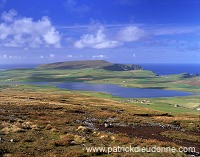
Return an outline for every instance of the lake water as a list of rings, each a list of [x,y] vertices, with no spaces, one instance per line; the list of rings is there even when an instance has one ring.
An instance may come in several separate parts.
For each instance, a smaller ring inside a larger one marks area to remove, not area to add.
[[[90,91],[107,93],[111,94],[114,96],[118,96],[124,98],[148,98],[165,97],[184,96],[188,96],[193,94],[189,92],[186,92],[177,91],[169,90],[156,89],[142,88],[131,88],[121,87],[117,85],[107,84],[96,84],[80,82],[65,83],[61,83],[36,82],[31,84],[43,85],[47,85],[49,84],[57,87],[63,89],[73,90],[86,91]]]

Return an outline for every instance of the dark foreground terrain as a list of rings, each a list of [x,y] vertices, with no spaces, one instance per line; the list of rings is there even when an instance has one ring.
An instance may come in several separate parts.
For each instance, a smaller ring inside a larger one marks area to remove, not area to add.
[[[43,89],[43,91],[32,91],[16,87],[16,88],[5,89],[0,92],[0,156],[8,157],[35,156],[57,157],[95,156],[99,155],[104,156],[150,156],[154,157],[159,156],[176,156],[187,156],[187,153],[112,153],[110,154],[97,152],[90,153],[86,151],[86,147],[97,146],[95,147],[122,146],[140,146],[151,147],[156,145],[158,147],[178,147],[182,146],[189,147],[196,147],[196,152],[198,152],[200,147],[199,115],[191,114],[181,114],[175,115],[164,112],[158,111],[137,106],[130,104],[122,103],[107,99],[93,97],[75,93],[68,91],[53,90]],[[107,122],[113,126],[105,127],[103,122]]]

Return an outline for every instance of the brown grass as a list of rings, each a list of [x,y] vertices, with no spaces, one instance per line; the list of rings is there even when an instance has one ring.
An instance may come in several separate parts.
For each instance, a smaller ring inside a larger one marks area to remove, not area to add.
[[[91,156],[92,154],[85,152],[85,146],[106,146],[129,145],[131,144],[139,146],[152,146],[154,145],[161,146],[177,145],[171,142],[165,142],[153,139],[138,139],[132,136],[119,133],[108,132],[97,130],[96,125],[102,125],[104,121],[109,121],[114,125],[119,125],[130,126],[133,124],[142,125],[148,123],[155,123],[172,124],[176,122],[176,125],[186,128],[188,127],[186,124],[192,125],[193,130],[198,129],[198,125],[196,122],[199,117],[197,116],[175,116],[171,117],[167,116],[161,116],[163,112],[147,109],[133,105],[118,102],[111,100],[103,99],[71,93],[60,92],[24,92],[22,91],[9,89],[0,92],[0,155],[5,157],[9,155],[13,157],[32,156],[40,157],[45,156],[51,157],[56,156]],[[141,155],[145,156],[164,156],[167,154],[161,154],[150,153]],[[127,156],[130,154],[112,154],[108,156],[114,156],[118,155]],[[168,154],[168,156],[177,156],[181,154]],[[134,154],[136,157],[142,154]],[[181,134],[178,130],[176,134]],[[94,156],[98,154],[93,154]]]

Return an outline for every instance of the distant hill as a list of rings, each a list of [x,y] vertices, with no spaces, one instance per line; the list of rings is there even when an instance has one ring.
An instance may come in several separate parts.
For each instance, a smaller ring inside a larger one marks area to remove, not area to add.
[[[96,68],[108,70],[115,71],[120,71],[137,70],[141,69],[143,68],[139,65],[131,64],[115,64],[108,62],[104,60],[85,60],[83,61],[75,61],[61,62],[46,64],[39,65],[37,68],[42,69],[75,69],[92,68]]]
[[[85,60],[83,61],[76,61],[60,62],[47,64],[39,65],[38,68],[45,69],[74,69],[91,68],[100,68],[106,66],[112,65],[113,64],[103,60]]]

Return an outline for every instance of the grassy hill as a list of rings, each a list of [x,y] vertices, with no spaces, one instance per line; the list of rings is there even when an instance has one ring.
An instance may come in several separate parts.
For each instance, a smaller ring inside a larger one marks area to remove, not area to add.
[[[141,69],[143,68],[139,65],[131,64],[115,64],[108,62],[104,60],[85,60],[83,61],[76,61],[60,62],[48,64],[39,65],[38,68],[41,69],[75,69],[92,68],[98,68],[107,70],[116,71],[121,71],[136,70]]]

